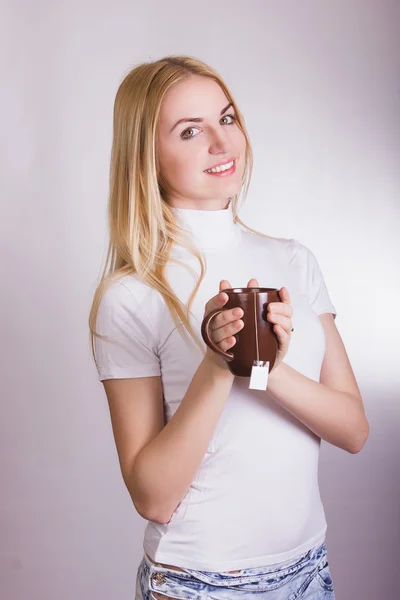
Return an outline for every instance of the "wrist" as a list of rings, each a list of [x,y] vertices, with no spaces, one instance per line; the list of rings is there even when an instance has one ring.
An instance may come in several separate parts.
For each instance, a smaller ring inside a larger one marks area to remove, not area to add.
[[[215,375],[220,377],[224,377],[234,379],[234,376],[230,370],[227,362],[221,357],[210,349],[208,349],[202,361],[207,365],[207,369]]]
[[[273,384],[280,376],[285,367],[285,363],[282,362],[284,361],[280,361],[276,366],[274,366],[268,376],[268,388],[270,383]]]

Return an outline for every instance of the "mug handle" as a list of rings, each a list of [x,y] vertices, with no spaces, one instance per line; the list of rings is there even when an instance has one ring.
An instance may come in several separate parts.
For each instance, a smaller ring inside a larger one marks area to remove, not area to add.
[[[228,353],[222,350],[215,344],[211,338],[209,330],[210,323],[213,318],[218,314],[228,309],[215,309],[204,317],[201,327],[201,331],[202,337],[207,346],[216,353],[218,354],[228,362],[230,362],[234,359],[234,355],[232,353]]]

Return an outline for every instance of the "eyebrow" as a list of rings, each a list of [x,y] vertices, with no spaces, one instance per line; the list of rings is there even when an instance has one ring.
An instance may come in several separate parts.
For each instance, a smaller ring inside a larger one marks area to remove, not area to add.
[[[179,124],[185,122],[202,122],[205,120],[202,118],[191,117],[187,117],[181,119],[175,123],[175,125],[171,128],[170,132]],[[220,114],[221,116],[232,106],[233,108],[233,103],[229,103],[221,112]]]

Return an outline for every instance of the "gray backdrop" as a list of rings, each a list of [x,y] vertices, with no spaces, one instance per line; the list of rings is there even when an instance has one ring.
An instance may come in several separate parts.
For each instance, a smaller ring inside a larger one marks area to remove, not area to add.
[[[361,453],[355,456],[323,442],[320,463],[320,485],[328,521],[328,551],[338,600],[395,598],[399,549],[399,320],[398,313],[399,201],[399,3],[388,0],[239,1],[190,3],[180,0],[138,2],[93,0],[3,2],[2,39],[2,203],[2,413],[0,422],[1,486],[0,596],[6,600],[133,599],[136,570],[142,555],[142,537],[146,522],[137,515],[121,477],[105,394],[92,362],[88,340],[87,315],[106,252],[106,210],[113,102],[119,83],[133,65],[169,54],[191,54],[215,66],[230,86],[244,114],[254,148],[255,166],[249,197],[240,217],[249,225],[271,235],[297,238],[316,254],[338,313],[337,322],[361,389],[371,427],[370,437]]]

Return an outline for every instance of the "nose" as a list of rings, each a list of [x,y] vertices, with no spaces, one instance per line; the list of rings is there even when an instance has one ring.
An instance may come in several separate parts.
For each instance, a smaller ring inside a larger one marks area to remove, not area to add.
[[[230,154],[231,146],[230,142],[225,132],[221,130],[216,129],[211,132],[210,137],[210,153],[214,154],[217,153],[226,154]]]

